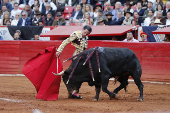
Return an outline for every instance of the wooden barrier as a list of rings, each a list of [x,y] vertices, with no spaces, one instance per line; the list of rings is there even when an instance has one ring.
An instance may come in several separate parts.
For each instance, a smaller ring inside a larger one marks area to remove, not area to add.
[[[119,42],[107,41],[103,41],[99,40],[101,41],[88,41],[88,48],[97,47],[95,46],[112,47],[119,47],[121,48],[125,47],[130,49],[135,52],[141,63],[143,72],[142,77],[143,80],[164,81],[170,81],[170,43],[133,43]],[[54,46],[58,47],[61,43],[63,41],[59,40],[61,41],[0,41],[0,74],[20,74],[22,73],[22,69],[24,65],[28,60],[36,55],[47,47]],[[74,48],[70,43],[64,50],[61,55],[61,59],[62,61],[67,59],[71,57],[74,51]],[[68,62],[63,63],[64,67],[64,70],[68,68],[71,62],[72,61],[68,61]]]

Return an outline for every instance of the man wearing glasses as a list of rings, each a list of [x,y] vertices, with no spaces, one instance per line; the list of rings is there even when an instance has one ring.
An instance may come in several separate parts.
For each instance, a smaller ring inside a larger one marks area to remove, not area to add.
[[[27,17],[27,12],[22,12],[21,15],[22,16],[19,20],[17,26],[31,26],[32,23],[31,18]]]

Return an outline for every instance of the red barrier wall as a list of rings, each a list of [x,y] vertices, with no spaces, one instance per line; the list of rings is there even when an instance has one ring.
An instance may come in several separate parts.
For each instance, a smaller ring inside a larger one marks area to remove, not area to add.
[[[142,75],[142,79],[146,80],[161,81],[170,81],[170,43],[130,43],[122,42],[102,41],[88,41],[88,48],[99,46],[108,47],[121,47],[119,48],[125,47],[130,49],[135,52],[141,63],[142,67],[143,74]],[[22,69],[27,60],[28,60],[33,57],[47,47],[51,46],[55,46],[58,47],[61,43],[63,41],[0,41],[0,73],[3,74],[18,74],[22,73]],[[62,61],[67,59],[72,56],[72,55],[74,51],[74,47],[69,44],[64,50],[62,54],[61,55]],[[68,68],[71,62],[72,61],[68,61],[68,62],[63,63],[64,67],[64,70]]]

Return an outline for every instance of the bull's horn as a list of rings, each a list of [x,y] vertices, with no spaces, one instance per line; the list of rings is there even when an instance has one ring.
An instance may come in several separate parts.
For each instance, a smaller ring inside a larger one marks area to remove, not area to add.
[[[65,83],[68,84],[69,80]]]
[[[99,69],[99,74],[101,71],[99,67]]]
[[[82,64],[85,65],[87,63],[85,62]]]
[[[64,71],[61,72],[57,74],[53,72],[52,71],[53,74],[58,76],[64,74]]]

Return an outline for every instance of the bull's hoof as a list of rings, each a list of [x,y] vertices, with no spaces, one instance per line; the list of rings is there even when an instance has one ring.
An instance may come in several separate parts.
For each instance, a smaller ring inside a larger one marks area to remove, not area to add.
[[[93,97],[92,102],[97,102],[99,100],[95,98],[94,99]]]
[[[75,99],[81,99],[83,98],[79,95],[73,95],[75,94],[71,95],[68,95],[68,98]]]
[[[115,94],[114,92],[112,96],[108,96],[110,97],[110,100],[117,99],[118,99],[117,96],[116,92]]]
[[[143,100],[143,98],[139,97],[137,100],[142,102]]]

